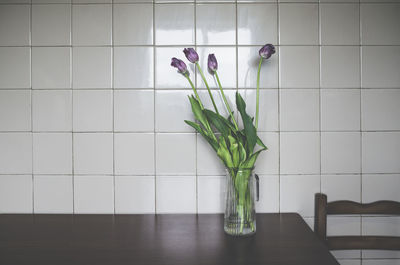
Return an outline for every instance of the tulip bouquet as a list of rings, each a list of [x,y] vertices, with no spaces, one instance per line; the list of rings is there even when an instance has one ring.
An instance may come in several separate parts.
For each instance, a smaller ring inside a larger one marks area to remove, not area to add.
[[[259,95],[260,73],[262,62],[268,59],[275,53],[275,47],[271,44],[266,44],[259,51],[260,58],[257,76],[256,109],[255,118],[251,117],[246,111],[246,105],[240,93],[236,92],[236,107],[242,119],[243,128],[239,128],[238,122],[235,117],[231,107],[227,100],[218,75],[218,64],[214,54],[209,54],[208,59],[208,67],[211,73],[215,78],[217,84],[225,106],[228,113],[228,117],[222,116],[217,107],[209,86],[206,80],[203,72],[199,64],[199,57],[196,51],[192,48],[185,48],[183,51],[188,61],[194,64],[199,72],[208,92],[214,110],[207,109],[200,98],[196,89],[190,77],[186,64],[181,60],[176,58],[172,58],[171,66],[175,67],[188,81],[193,90],[194,95],[189,96],[191,107],[196,121],[185,120],[185,123],[192,127],[205,138],[225,166],[228,172],[235,191],[235,204],[236,219],[239,220],[239,228],[227,232],[233,235],[235,230],[237,234],[242,234],[245,224],[249,224],[250,230],[254,232],[255,227],[250,219],[253,218],[252,213],[254,206],[249,189],[249,180],[257,158],[262,151],[268,149],[258,136],[257,132],[259,116]]]

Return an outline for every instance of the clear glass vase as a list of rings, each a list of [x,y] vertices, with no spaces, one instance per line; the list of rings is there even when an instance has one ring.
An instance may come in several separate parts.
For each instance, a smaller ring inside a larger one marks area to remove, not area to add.
[[[258,176],[253,173],[253,169],[232,169],[228,168],[226,171],[226,186],[225,203],[224,226],[224,230],[227,234],[235,236],[246,236],[255,234],[256,230],[255,196],[258,201],[259,193]]]

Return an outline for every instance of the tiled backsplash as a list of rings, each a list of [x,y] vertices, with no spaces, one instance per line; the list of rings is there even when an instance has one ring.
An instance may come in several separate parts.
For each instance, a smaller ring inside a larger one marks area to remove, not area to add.
[[[219,62],[221,80],[232,102],[236,89],[244,94],[250,110],[254,111],[258,48],[270,42],[277,46],[277,53],[262,66],[260,136],[270,148],[260,157],[256,169],[261,178],[261,198],[257,206],[259,212],[299,212],[311,225],[313,221],[314,192],[327,192],[329,200],[348,199],[365,202],[381,199],[399,200],[400,174],[400,4],[398,0],[358,0],[260,1],[205,1],[75,0],[23,0],[0,0],[0,213],[199,213],[222,212],[223,205],[224,170],[209,146],[184,123],[183,119],[193,119],[187,96],[192,93],[185,80],[169,64],[172,56],[183,57],[183,47],[195,47],[201,56],[200,63],[205,69],[207,53],[215,53]],[[334,217],[329,220],[330,234],[346,232],[352,234],[399,233],[400,218],[390,217]],[[345,264],[363,264],[399,264],[399,252],[343,251],[334,254]],[[205,88],[192,67],[189,72],[194,77],[202,98],[209,103]],[[215,81],[208,74],[207,79],[215,88]],[[223,109],[222,101],[216,103]]]

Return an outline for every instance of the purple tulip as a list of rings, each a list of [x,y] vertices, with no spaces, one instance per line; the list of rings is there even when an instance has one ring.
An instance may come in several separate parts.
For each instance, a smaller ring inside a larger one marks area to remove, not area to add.
[[[218,63],[214,54],[209,54],[208,59],[208,68],[213,72],[215,72],[218,68]]]
[[[265,59],[267,59],[271,57],[275,52],[275,47],[271,44],[267,44],[263,46],[259,51],[259,55]]]
[[[195,63],[199,61],[199,57],[196,51],[192,48],[185,48],[183,51],[186,57],[191,63]]]
[[[178,69],[178,72],[182,74],[186,74],[190,73],[188,72],[186,64],[181,60],[174,57],[175,58],[172,58],[171,62],[171,66],[172,66]]]

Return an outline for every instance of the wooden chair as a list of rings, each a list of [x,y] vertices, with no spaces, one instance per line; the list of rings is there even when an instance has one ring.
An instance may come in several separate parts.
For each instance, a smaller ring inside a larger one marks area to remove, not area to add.
[[[379,201],[367,204],[363,204],[351,201],[339,201],[327,202],[327,196],[318,192],[315,196],[315,216],[314,231],[318,236],[322,240],[325,242],[330,250],[370,249],[379,250],[400,250],[400,237],[384,236],[326,236],[327,226],[327,215],[346,215],[353,214],[360,215],[364,214],[383,215],[400,215],[400,202],[390,201]]]

